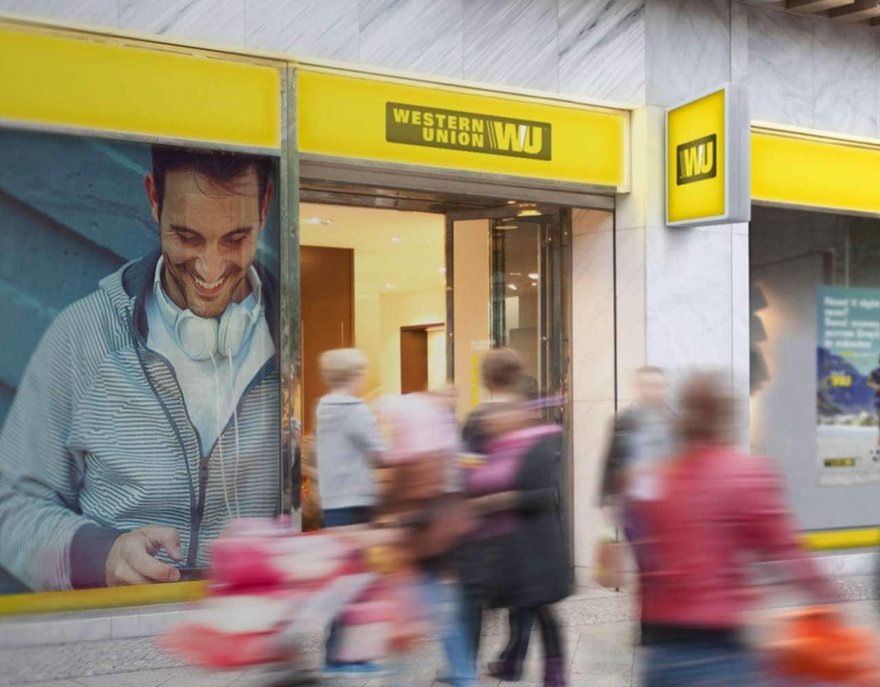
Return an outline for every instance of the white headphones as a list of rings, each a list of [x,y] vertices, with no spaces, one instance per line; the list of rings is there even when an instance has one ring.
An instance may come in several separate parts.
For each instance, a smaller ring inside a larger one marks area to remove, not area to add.
[[[165,257],[159,257],[154,279],[154,294],[161,313],[179,346],[193,360],[206,360],[218,355],[232,357],[238,353],[249,336],[262,313],[261,282],[255,269],[252,265],[247,272],[254,296],[254,305],[249,307],[243,303],[230,302],[219,321],[215,318],[203,318],[196,315],[189,309],[182,310],[170,300],[161,284],[161,275]]]

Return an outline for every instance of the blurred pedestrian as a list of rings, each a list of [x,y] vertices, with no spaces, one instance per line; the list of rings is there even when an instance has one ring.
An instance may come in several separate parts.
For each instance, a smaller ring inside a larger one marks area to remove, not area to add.
[[[489,517],[480,531],[461,551],[460,572],[465,589],[463,612],[471,634],[474,656],[478,655],[484,607],[508,607],[509,636],[507,644],[498,658],[489,664],[488,671],[491,676],[506,680],[520,680],[534,620],[539,621],[545,647],[545,685],[564,685],[565,672],[560,635],[550,605],[568,595],[570,587],[570,567],[562,522],[560,485],[562,446],[561,429],[555,426],[539,426],[537,413],[528,406],[523,394],[523,366],[520,357],[511,349],[498,349],[487,354],[482,361],[483,382],[490,398],[472,413],[463,430],[463,439],[469,452],[485,455],[483,463],[465,475],[469,496],[506,492],[517,494],[509,513]]]
[[[835,597],[833,589],[802,549],[782,493],[779,477],[768,461],[736,452],[732,447],[733,403],[720,374],[701,373],[693,376],[684,386],[678,423],[681,448],[670,462],[640,477],[642,498],[628,502],[626,508],[635,510],[641,530],[631,540],[639,569],[641,642],[645,648],[644,687],[722,687],[763,685],[761,668],[744,641],[743,632],[752,595],[748,585],[748,564],[757,559],[768,559],[786,563],[793,577],[813,598],[826,601]]]
[[[462,429],[462,439],[466,451],[481,455],[487,453],[488,434],[489,430],[485,419],[498,404],[519,402],[525,398],[526,381],[522,359],[516,352],[509,348],[493,349],[485,354],[481,361],[481,382],[489,397],[469,414]]]
[[[499,404],[523,401],[525,384],[522,359],[514,350],[505,348],[489,351],[481,360],[481,381],[489,397],[469,414],[462,429],[462,441],[466,452],[482,457],[487,453],[490,436],[487,418]],[[480,545],[466,544],[459,553],[459,573],[463,587],[462,606],[463,621],[468,627],[475,661],[478,655],[482,626],[483,588],[484,570],[482,569]],[[510,680],[518,680],[521,676],[525,655],[514,655],[513,650],[524,650],[521,642],[513,643],[513,637],[530,636],[532,625],[532,617],[519,617],[513,608],[508,611],[509,641],[497,659],[490,662],[488,672],[493,677]]]
[[[458,448],[457,429],[448,394],[417,393],[383,399],[379,405],[383,421],[387,425],[391,445],[382,457],[387,475],[380,520],[405,524],[407,533],[403,540],[403,550],[416,574],[418,595],[428,611],[433,624],[443,643],[448,667],[447,682],[454,687],[471,687],[476,684],[475,663],[469,640],[460,616],[459,588],[451,579],[449,554],[472,527],[472,519],[461,495],[450,481],[450,466],[454,462]]]
[[[490,431],[495,438],[490,442],[488,461],[495,462],[518,455],[519,463],[513,487],[516,494],[516,527],[510,539],[510,546],[503,560],[503,569],[510,572],[508,593],[502,593],[499,600],[509,606],[509,638],[501,656],[489,666],[489,674],[504,680],[518,680],[521,676],[534,621],[538,621],[544,653],[544,687],[564,687],[566,683],[566,667],[561,633],[552,605],[571,594],[572,580],[570,555],[563,517],[562,482],[563,434],[559,425],[542,423],[533,403],[522,401],[507,409],[500,409],[489,418]]]
[[[328,393],[320,399],[316,409],[316,431],[315,448],[319,487],[324,527],[330,528],[367,523],[372,519],[377,500],[377,488],[373,472],[378,457],[384,446],[377,422],[366,404],[358,397],[366,374],[367,360],[363,353],[356,349],[334,349],[321,354],[320,367]],[[335,652],[338,644],[339,625],[335,622],[330,629],[326,644],[325,674],[336,676],[367,677],[384,673],[382,667],[373,663],[350,663],[337,661]]]
[[[670,409],[668,381],[662,369],[655,367],[643,367],[636,371],[634,383],[637,398],[636,403],[620,412],[614,422],[604,467],[601,490],[601,504],[612,521],[619,522],[620,501],[634,481],[633,475],[642,469],[654,467],[674,452],[675,442],[672,413]]]

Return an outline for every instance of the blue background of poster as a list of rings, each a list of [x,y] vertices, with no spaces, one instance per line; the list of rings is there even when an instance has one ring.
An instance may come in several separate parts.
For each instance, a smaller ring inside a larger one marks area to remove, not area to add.
[[[45,329],[64,307],[95,290],[100,279],[127,262],[148,253],[158,245],[157,226],[152,217],[143,187],[143,178],[150,170],[150,145],[67,135],[0,130],[0,320],[6,324],[0,349],[0,428],[5,418],[25,368]],[[267,225],[261,236],[259,259],[270,271],[277,273],[278,217],[277,202],[273,202]]]

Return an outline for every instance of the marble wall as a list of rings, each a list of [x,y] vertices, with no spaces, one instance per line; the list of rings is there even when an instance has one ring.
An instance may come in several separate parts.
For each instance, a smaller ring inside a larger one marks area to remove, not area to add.
[[[880,92],[880,39],[869,26],[832,22],[822,18],[796,15],[733,3],[735,41],[746,46],[747,62],[741,80],[748,84],[752,119],[756,121],[778,123],[838,133],[875,138],[880,137],[877,116]]]
[[[573,500],[574,560],[577,568],[584,571],[593,565],[594,546],[604,525],[597,499],[609,427],[615,408],[615,292],[614,263],[615,245],[614,218],[611,212],[580,209],[573,212],[572,225],[572,265],[571,296],[573,312],[571,348],[572,386],[571,396],[572,404],[574,496]]]
[[[880,103],[880,39],[870,27],[793,14],[735,0],[109,0],[0,0],[0,11],[74,23],[123,29],[245,49],[250,48],[505,86],[539,90],[578,98],[635,106],[647,105],[667,106],[730,79],[748,84],[754,120],[880,138],[877,110]]]

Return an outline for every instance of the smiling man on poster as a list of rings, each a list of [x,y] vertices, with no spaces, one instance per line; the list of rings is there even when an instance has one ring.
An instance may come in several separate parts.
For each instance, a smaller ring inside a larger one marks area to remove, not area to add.
[[[205,565],[209,543],[234,516],[270,516],[278,510],[279,389],[275,350],[275,287],[271,276],[257,261],[258,240],[266,222],[272,195],[271,164],[267,159],[231,153],[153,147],[151,173],[144,179],[148,200],[159,229],[160,250],[128,264],[101,280],[96,291],[66,307],[47,330],[29,363],[0,436],[0,566],[33,590],[177,581],[182,569]]]

